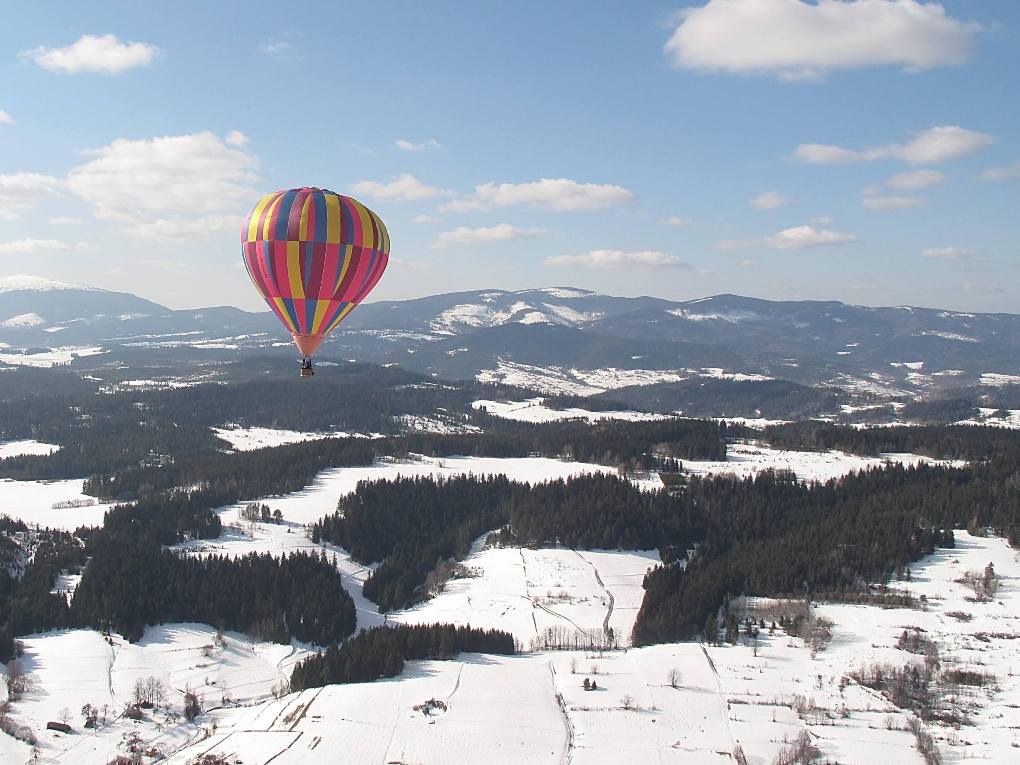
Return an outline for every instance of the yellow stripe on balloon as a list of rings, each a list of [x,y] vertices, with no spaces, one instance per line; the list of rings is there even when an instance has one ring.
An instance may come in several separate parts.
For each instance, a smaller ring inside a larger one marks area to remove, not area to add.
[[[278,309],[278,315],[283,321],[288,329],[292,334],[296,334],[297,330],[292,321],[284,303],[283,298],[275,297],[273,300]]]
[[[315,312],[311,327],[311,334],[322,334],[322,329],[321,325],[330,306],[330,301],[321,298],[317,303]]]
[[[279,192],[272,201],[265,216],[262,234],[262,239],[267,240],[271,239],[270,232],[273,225],[273,219],[275,211],[284,195],[284,192]]]
[[[337,278],[333,288],[330,294],[335,295],[353,259],[353,245],[341,246],[339,257],[342,258],[342,264]]]
[[[326,210],[327,216],[326,239],[326,243],[340,243],[340,222],[341,218],[340,207],[340,197],[334,194],[325,194]]]
[[[381,236],[381,241],[379,245],[376,249],[389,254],[390,243],[388,230],[382,220],[378,216],[374,216]]]
[[[300,247],[301,243],[293,240],[286,241],[287,255],[287,264],[288,280],[292,298],[301,299],[305,297],[302,280],[302,267],[300,255]]]
[[[355,303],[350,303],[345,307],[331,323],[329,327],[324,334],[334,331],[333,330],[346,316],[355,307]]]
[[[263,210],[275,195],[273,193],[262,198],[250,214],[248,222],[248,227],[246,237],[246,241],[256,241],[258,225]]]
[[[352,200],[361,220],[362,232],[362,246],[373,249],[376,247],[374,230],[372,219],[372,215],[365,206],[353,199]]]
[[[309,211],[312,200],[312,194],[308,194],[305,198],[300,215],[299,228],[299,239],[306,242],[309,238],[308,231]]]

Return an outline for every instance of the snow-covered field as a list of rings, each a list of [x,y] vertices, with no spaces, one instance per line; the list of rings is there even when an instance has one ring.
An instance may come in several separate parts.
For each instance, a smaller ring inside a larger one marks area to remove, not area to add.
[[[557,366],[540,367],[500,359],[495,369],[484,370],[475,376],[481,382],[502,383],[530,389],[549,394],[592,395],[621,387],[679,381],[701,377],[736,380],[761,380],[772,379],[761,375],[727,371],[721,368],[680,369],[672,370],[607,368],[597,369],[566,368]]]
[[[993,674],[994,687],[956,686],[952,691],[962,708],[969,708],[972,724],[958,728],[935,724],[928,726],[946,762],[971,760],[1006,764],[1020,762],[1020,565],[1017,552],[999,538],[975,538],[965,532],[956,532],[956,549],[941,550],[913,567],[911,581],[896,582],[895,587],[927,598],[927,609],[883,609],[871,606],[821,605],[816,612],[834,622],[832,644],[813,659],[801,640],[780,636],[766,637],[755,658],[751,647],[709,648],[730,706],[731,724],[749,756],[756,755],[767,764],[782,746],[782,735],[792,740],[799,729],[807,728],[825,757],[845,763],[920,762],[912,734],[904,730],[908,716],[877,693],[851,682],[840,690],[842,676],[874,662],[900,667],[909,663],[922,663],[923,657],[895,648],[899,635],[916,627],[937,645],[942,670],[965,669]],[[974,602],[972,591],[957,581],[968,571],[981,571],[991,562],[1003,582],[997,596],[988,603]],[[797,715],[791,707],[797,694],[819,709]]]
[[[215,647],[213,629],[200,625],[168,625],[150,629],[134,647],[83,629],[27,638],[25,666],[36,685],[14,708],[14,716],[35,729],[44,761],[101,765],[124,750],[125,737],[132,733],[169,756],[168,763],[183,765],[206,753],[222,754],[247,765],[354,763],[541,762],[584,765],[621,762],[730,763],[738,743],[753,765],[769,765],[786,743],[805,730],[826,759],[848,763],[920,763],[912,735],[903,729],[908,716],[874,692],[840,678],[867,663],[879,661],[901,666],[921,658],[895,648],[898,635],[917,626],[938,645],[942,668],[976,669],[994,675],[994,689],[956,688],[975,725],[928,727],[947,761],[1015,762],[1020,739],[1020,682],[1014,672],[1020,664],[1020,560],[1003,540],[958,533],[956,549],[941,551],[912,567],[912,579],[895,586],[928,598],[926,610],[822,604],[815,611],[833,621],[833,641],[814,657],[802,639],[762,631],[757,651],[749,645],[710,647],[687,643],[610,651],[533,652],[513,657],[465,655],[452,662],[411,662],[398,679],[304,691],[275,701],[269,694],[306,648],[249,643],[243,636],[228,633],[225,648]],[[630,634],[644,569],[656,562],[655,554],[608,551],[477,549],[464,563],[478,575],[450,582],[445,593],[418,608],[390,615],[392,622],[424,622],[439,619],[512,630],[523,643],[548,624],[599,626],[613,603],[610,624],[621,634]],[[201,694],[209,711],[192,725],[153,713],[136,725],[119,719],[96,734],[82,729],[78,711],[85,702],[120,711],[140,676],[162,679],[176,708],[187,686]],[[971,602],[971,591],[955,581],[966,571],[981,571],[990,561],[1001,578],[1001,589],[990,603]],[[66,735],[41,730],[68,707],[77,733]],[[447,703],[447,710],[426,716],[412,708],[433,697]],[[19,757],[28,751],[7,740],[0,751]],[[666,679],[673,668],[681,674],[676,689]],[[595,680],[599,690],[584,691],[583,679]],[[223,704],[224,696],[243,705]]]
[[[464,655],[456,662],[413,662],[398,680],[316,689],[256,708],[215,713],[218,734],[175,755],[169,762],[181,764],[204,751],[235,755],[246,763],[329,763],[341,751],[346,763],[535,762],[591,764],[630,762],[729,763],[738,744],[753,765],[767,765],[804,730],[826,759],[843,763],[921,763],[912,734],[905,729],[907,716],[877,693],[840,679],[868,662],[879,661],[901,666],[921,659],[895,647],[898,635],[917,626],[938,645],[943,668],[975,668],[995,676],[995,690],[955,687],[975,724],[956,728],[934,724],[928,726],[945,761],[1016,762],[1020,738],[1020,683],[1013,671],[1020,665],[1019,561],[1002,540],[977,538],[958,532],[956,550],[941,551],[913,567],[912,581],[896,585],[928,599],[927,609],[884,609],[868,606],[820,605],[816,613],[833,620],[834,639],[814,657],[802,639],[762,632],[757,650],[748,645],[709,647],[688,643],[606,652],[540,652],[514,657]],[[955,581],[967,570],[982,570],[990,561],[1004,581],[996,599],[988,603],[969,602],[970,591]],[[483,586],[471,584],[472,604],[463,593],[448,592],[433,602],[459,600],[484,624],[489,620],[475,599],[483,597]],[[579,593],[586,593],[581,568],[551,566],[540,570],[549,578],[573,576]],[[411,708],[432,697],[448,703],[448,711],[426,717]],[[503,628],[531,630],[524,620],[508,614]],[[680,672],[678,688],[671,687],[666,677],[673,668]],[[598,691],[583,691],[582,679],[596,680]],[[600,613],[601,605],[589,600],[590,618]],[[507,582],[530,579],[509,571]],[[494,603],[510,595],[494,592]]]
[[[212,428],[213,433],[219,438],[229,443],[232,449],[236,451],[248,451],[264,448],[270,448],[284,445],[325,438],[341,438],[352,437],[352,435],[344,432],[304,432],[282,429],[258,427],[246,428]]]
[[[61,448],[57,445],[43,443],[33,440],[18,440],[14,441],[0,442],[0,459],[17,456],[34,455],[49,455]]]
[[[100,354],[107,352],[102,347],[94,346],[66,346],[49,349],[43,352],[28,354],[6,350],[0,352],[0,363],[11,365],[49,368],[59,364],[68,364],[76,358]]]
[[[538,397],[522,401],[502,401],[480,400],[472,402],[473,409],[483,409],[493,416],[524,422],[542,423],[570,419],[583,419],[591,422],[605,419],[635,421],[644,421],[666,419],[667,415],[630,411],[592,411],[579,408],[553,409],[544,406],[544,398]]]
[[[294,663],[305,653],[302,649],[274,644],[253,643],[243,635],[226,632],[222,646],[215,643],[215,629],[201,624],[176,624],[150,628],[139,642],[131,645],[115,635],[108,639],[93,630],[65,630],[24,638],[25,652],[19,667],[31,677],[32,687],[14,706],[17,723],[31,726],[37,738],[42,762],[53,762],[104,765],[118,755],[126,754],[124,741],[135,732],[145,740],[145,747],[170,752],[206,735],[200,726],[168,720],[165,713],[149,712],[147,722],[135,724],[121,716],[126,704],[132,699],[135,681],[153,676],[164,684],[169,702],[179,710],[185,689],[200,695],[207,707],[219,707],[233,700],[249,703],[272,699],[273,688],[288,678]],[[84,728],[81,709],[87,703],[104,713],[109,724],[97,733]],[[60,721],[65,708],[70,714],[69,722],[76,732],[68,735],[45,730],[47,721]],[[9,762],[27,762],[27,756]]]
[[[825,452],[808,452],[778,449],[753,443],[730,443],[728,448],[726,461],[707,461],[683,460],[683,471],[698,475],[719,474],[731,474],[741,478],[753,476],[766,469],[793,471],[803,481],[825,481],[857,471],[893,464],[915,465],[923,463],[942,464],[963,464],[958,462],[941,461],[914,454],[884,454],[879,457],[864,457],[833,450]]]
[[[539,762],[591,765],[626,762],[731,763],[738,743],[752,765],[769,765],[784,746],[806,730],[826,758],[844,763],[920,763],[903,714],[877,693],[840,679],[868,662],[902,664],[920,659],[895,647],[900,632],[917,627],[938,645],[942,668],[974,669],[994,675],[995,689],[956,688],[975,724],[960,729],[929,725],[946,761],[1017,762],[1020,733],[1020,560],[1003,541],[957,533],[957,545],[913,566],[911,580],[895,586],[928,598],[927,610],[822,604],[816,612],[834,622],[832,643],[814,657],[802,639],[762,631],[757,651],[749,645],[705,648],[689,643],[604,651],[534,651],[518,656],[463,655],[455,662],[411,662],[398,679],[304,691],[275,700],[273,692],[311,647],[256,644],[230,632],[221,648],[208,625],[166,625],[150,628],[136,645],[83,629],[27,637],[23,666],[34,685],[13,707],[13,718],[34,730],[42,762],[104,765],[126,750],[132,736],[176,765],[187,765],[205,753],[222,754],[243,765],[360,763]],[[534,458],[510,460],[459,457],[323,471],[305,491],[261,499],[285,516],[282,524],[241,522],[238,504],[219,509],[226,528],[220,539],[181,545],[192,554],[284,553],[321,548],[335,561],[356,604],[359,626],[442,621],[510,630],[526,648],[548,628],[589,632],[611,627],[621,647],[626,647],[643,596],[642,577],[658,560],[657,552],[486,548],[480,538],[463,564],[470,576],[449,581],[443,593],[416,607],[382,616],[360,590],[369,569],[351,560],[343,549],[311,543],[303,526],[334,510],[338,496],[354,490],[358,481],[409,475],[504,474],[530,483],[609,468]],[[802,478],[824,478],[882,462],[836,453],[800,453],[736,443],[727,463],[685,463],[685,468],[750,474],[765,467],[790,468]],[[119,717],[138,679],[152,676],[164,682],[171,706],[179,711],[185,689],[201,695],[207,712],[192,724],[151,711],[137,724]],[[27,491],[21,505],[39,508],[80,494],[81,482],[2,482],[0,503]],[[1003,583],[994,600],[978,604],[956,579],[991,562]],[[98,731],[83,729],[80,710],[85,703],[107,707],[109,724]],[[25,763],[32,750],[0,734],[0,759]],[[447,710],[427,716],[412,708],[433,697],[447,703]],[[67,708],[73,734],[44,730]],[[887,455],[882,458],[909,462],[922,459],[913,455]],[[676,689],[666,679],[674,667],[682,675]],[[595,692],[582,689],[585,677],[598,683]],[[82,513],[92,508],[49,512]]]
[[[980,417],[970,419],[961,421],[957,424],[985,425],[1015,429],[1020,428],[1020,410],[1005,410],[1002,415],[999,414],[1000,410],[988,408],[980,408]]]
[[[562,549],[491,548],[477,551],[462,562],[474,576],[449,581],[444,592],[421,605],[389,616],[387,621],[411,624],[444,622],[510,631],[527,646],[548,627],[564,627],[570,630],[600,631],[605,627],[612,627],[619,643],[627,646],[643,596],[642,581],[647,569],[661,562],[656,551],[577,551]]]
[[[30,525],[71,530],[84,526],[102,526],[104,514],[112,505],[96,503],[96,499],[82,493],[84,479],[44,481],[19,481],[0,478],[0,513],[21,520]],[[84,506],[60,506],[65,504]]]

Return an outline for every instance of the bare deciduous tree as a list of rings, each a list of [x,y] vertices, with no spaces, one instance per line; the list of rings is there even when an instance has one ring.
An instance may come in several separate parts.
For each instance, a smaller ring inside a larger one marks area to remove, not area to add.
[[[677,668],[673,668],[668,672],[667,681],[672,688],[677,689],[682,682],[683,678],[682,672]]]

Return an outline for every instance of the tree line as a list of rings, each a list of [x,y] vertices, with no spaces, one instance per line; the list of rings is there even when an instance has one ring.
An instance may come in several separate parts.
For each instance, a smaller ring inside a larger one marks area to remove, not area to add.
[[[462,652],[513,655],[518,649],[513,636],[505,631],[457,626],[449,624],[431,624],[427,625],[403,625],[379,627],[364,631],[340,645],[333,643],[323,652],[309,657],[296,665],[291,675],[291,688],[295,691],[332,684],[363,682],[399,675],[403,670],[405,661],[429,659],[438,660],[452,659]]]
[[[723,477],[692,479],[679,496],[704,536],[689,562],[660,565],[644,577],[645,595],[632,636],[637,644],[672,641],[710,632],[723,603],[737,594],[779,595],[852,594],[866,593],[869,582],[888,582],[895,572],[937,548],[953,546],[952,529],[965,527],[982,534],[987,529],[1020,543],[1020,439],[1014,434],[994,438],[1004,451],[963,468],[923,465],[909,468],[898,465],[857,473],[821,484],[802,485],[768,472],[741,481]],[[940,433],[941,447],[961,454],[986,451],[970,431],[949,428]],[[962,439],[952,445],[954,434]]]
[[[593,474],[529,485],[500,476],[462,476],[445,479],[415,477],[359,483],[355,491],[339,500],[337,511],[312,525],[312,541],[325,540],[344,547],[361,563],[381,562],[364,583],[363,593],[387,610],[405,607],[428,596],[426,584],[430,574],[451,558],[462,559],[467,555],[474,540],[490,529],[500,530],[491,540],[497,544],[524,546],[562,545],[577,548],[661,549],[665,557],[677,556],[700,538],[700,531],[685,515],[676,498],[667,492],[643,492],[632,483],[615,475]]]

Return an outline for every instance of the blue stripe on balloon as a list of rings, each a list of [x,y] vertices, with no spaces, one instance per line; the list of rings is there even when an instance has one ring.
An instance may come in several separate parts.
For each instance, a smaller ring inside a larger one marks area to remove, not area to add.
[[[267,275],[266,283],[274,285],[276,281],[273,267],[273,262],[271,248],[271,242],[267,240],[262,240],[256,243],[262,249],[262,257],[265,264],[265,271]]]
[[[326,242],[327,238],[327,207],[325,195],[322,191],[315,191],[312,193],[315,215],[315,225],[312,240],[316,242]]]
[[[305,325],[302,331],[305,334],[310,334],[313,332],[314,318],[318,300],[315,298],[307,298],[305,301]]]
[[[281,199],[275,211],[276,216],[274,238],[278,240],[287,240],[290,214],[293,204],[299,190],[293,189],[286,192]]]
[[[303,280],[303,293],[307,296],[310,288],[314,255],[314,242],[303,242],[303,247],[304,251],[303,255],[304,259]]]
[[[300,322],[298,320],[293,298],[283,298],[282,301],[287,312],[293,324],[293,326],[297,328],[299,333],[303,332]]]

